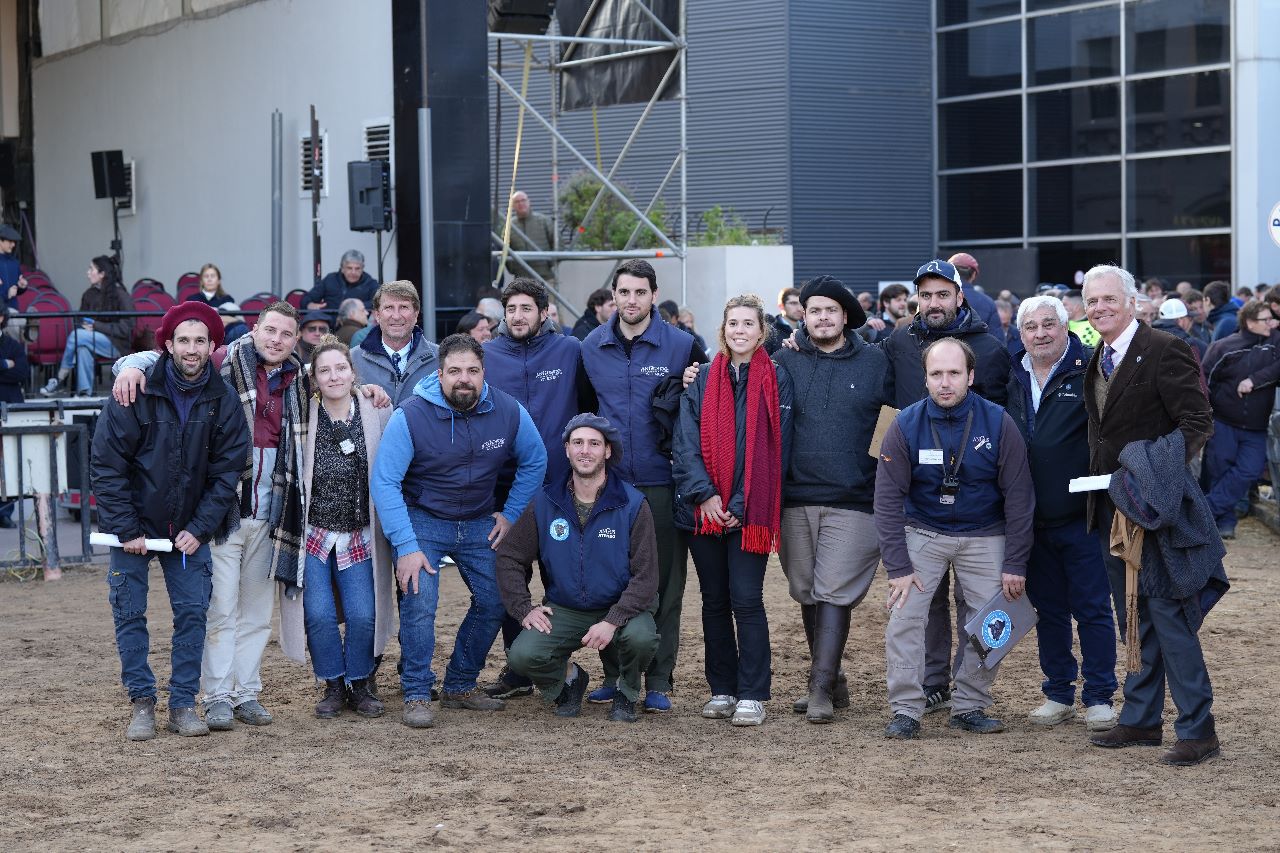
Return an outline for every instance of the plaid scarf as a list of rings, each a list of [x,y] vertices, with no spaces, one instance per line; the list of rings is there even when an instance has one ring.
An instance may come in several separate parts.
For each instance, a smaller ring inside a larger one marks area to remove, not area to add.
[[[732,496],[735,477],[736,437],[739,430],[745,430],[744,490],[745,516],[742,520],[742,550],[752,553],[767,554],[777,549],[780,531],[781,481],[781,446],[779,398],[776,370],[764,348],[760,346],[753,355],[749,365],[747,378],[745,424],[737,423],[733,381],[729,374],[729,361],[723,353],[716,355],[711,365],[703,398],[700,431],[702,456],[713,485],[726,507]],[[698,511],[698,533],[721,534],[724,527]]]
[[[306,375],[296,355],[290,354],[289,359],[298,373],[285,389],[279,442],[274,469],[271,473],[272,500],[270,521],[272,550],[269,575],[285,584],[286,588],[296,587],[302,563],[305,528],[300,481],[303,454],[308,426],[309,407],[304,404]],[[220,373],[239,396],[252,435],[257,406],[257,372],[259,360],[252,338],[246,335],[229,344]],[[252,502],[254,449],[251,440],[246,468],[239,483],[242,512]]]

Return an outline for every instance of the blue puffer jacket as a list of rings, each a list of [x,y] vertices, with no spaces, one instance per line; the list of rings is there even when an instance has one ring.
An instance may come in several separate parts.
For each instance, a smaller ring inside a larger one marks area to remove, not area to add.
[[[485,357],[485,377],[490,386],[510,394],[528,411],[541,436],[547,455],[546,483],[556,483],[568,475],[569,467],[561,438],[564,427],[573,416],[579,413],[578,377],[582,367],[581,342],[576,338],[556,333],[555,324],[548,320],[534,337],[524,342],[514,341],[500,326],[500,333],[484,345]]]
[[[631,581],[631,531],[644,500],[640,492],[610,471],[604,488],[595,503],[585,525],[581,525],[568,486],[568,475],[546,486],[535,496],[533,505],[539,537],[539,560],[546,586],[546,599],[552,603],[579,610],[607,609],[617,603]]]
[[[654,309],[646,331],[633,341],[630,358],[616,333],[618,317],[592,331],[583,343],[583,359],[585,368],[599,398],[599,413],[620,430],[623,444],[623,457],[616,469],[623,479],[636,486],[670,486],[673,481],[671,462],[659,450],[660,429],[653,415],[652,401],[655,389],[668,375],[679,374],[689,365],[695,340],[687,333],[662,321]]]
[[[431,373],[418,384],[413,395],[394,412],[383,435],[372,473],[371,492],[385,532],[400,556],[417,548],[407,509],[410,504],[438,518],[454,521],[481,519],[493,513],[494,491],[498,473],[511,457],[518,463],[515,479],[501,513],[514,524],[543,480],[547,456],[530,415],[512,397],[484,383],[479,402],[469,412],[458,412],[444,400],[437,374]]]

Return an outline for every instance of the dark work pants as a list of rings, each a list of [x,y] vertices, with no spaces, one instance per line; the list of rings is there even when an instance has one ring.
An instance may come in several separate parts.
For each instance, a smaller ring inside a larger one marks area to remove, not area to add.
[[[749,700],[766,701],[770,698],[771,660],[768,626],[763,600],[763,585],[768,555],[744,552],[741,547],[742,535],[740,531],[721,536],[690,535],[689,546],[701,587],[706,676],[712,695],[727,695]]]
[[[1076,678],[1083,673],[1082,701],[1085,706],[1110,705],[1117,687],[1115,674],[1116,641],[1109,582],[1096,535],[1086,532],[1084,518],[1061,525],[1035,528],[1027,579],[1027,592],[1040,617],[1036,627],[1040,665],[1043,674],[1042,691],[1048,699],[1066,705],[1074,705]],[[1078,666],[1072,651],[1072,621],[1074,617],[1080,642],[1082,664]]]
[[[1213,434],[1204,449],[1203,474],[1206,497],[1219,530],[1234,531],[1236,524],[1236,504],[1247,498],[1251,487],[1262,475],[1266,467],[1266,432],[1262,430],[1248,430],[1234,427],[1215,418]]]

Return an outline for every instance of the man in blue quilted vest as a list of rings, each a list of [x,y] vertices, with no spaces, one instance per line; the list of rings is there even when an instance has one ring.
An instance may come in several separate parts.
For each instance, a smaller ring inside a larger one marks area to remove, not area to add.
[[[615,648],[619,671],[609,719],[634,723],[642,676],[658,646],[657,628],[651,611],[658,589],[658,562],[653,517],[643,493],[623,481],[612,465],[623,456],[620,434],[604,417],[581,413],[569,421],[563,432],[564,450],[572,470],[547,484],[534,498],[503,541],[498,554],[498,581],[506,611],[524,627],[508,651],[508,665],[513,671],[531,679],[546,700],[554,702],[556,716],[577,717],[590,679],[586,671],[570,660],[575,650]],[[526,581],[535,559],[541,567],[545,591],[542,605],[533,605]]]

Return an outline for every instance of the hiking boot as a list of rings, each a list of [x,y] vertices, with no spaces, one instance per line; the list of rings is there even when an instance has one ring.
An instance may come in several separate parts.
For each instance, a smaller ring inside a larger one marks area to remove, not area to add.
[[[1055,726],[1074,718],[1076,714],[1074,706],[1047,699],[1043,704],[1029,714],[1030,721],[1034,724],[1047,727]]]
[[[733,716],[736,709],[737,701],[736,697],[725,695],[715,695],[702,707],[701,716],[708,719],[727,719]]]
[[[446,690],[443,694],[443,707],[453,709],[461,709],[481,711],[494,711],[504,709],[505,701],[487,696],[477,688],[472,689],[461,693],[451,693]]]
[[[606,683],[592,691],[587,696],[587,701],[593,704],[610,704],[619,693],[616,684],[610,684]]]
[[[155,701],[154,697],[142,697],[132,700],[132,716],[126,730],[126,738],[131,741],[144,741],[152,739],[156,736]]]
[[[1135,727],[1122,724],[1118,724],[1109,730],[1101,734],[1091,737],[1089,742],[1093,745],[1105,748],[1125,748],[1133,746],[1159,746],[1162,742],[1162,727],[1157,727],[1148,729]]]
[[[1199,739],[1178,739],[1174,746],[1162,755],[1160,761],[1165,764],[1177,766],[1193,766],[1220,754],[1220,744],[1216,735],[1211,735],[1207,738]]]
[[[1004,731],[1003,723],[998,719],[986,715],[982,709],[975,709],[965,713],[952,715],[949,724],[951,728],[956,728],[975,733],[984,734],[996,733]]]
[[[766,718],[766,712],[762,703],[756,700],[740,700],[737,704],[730,722],[734,726],[760,726]]]
[[[350,689],[347,698],[347,706],[361,717],[370,718],[376,718],[382,716],[385,711],[383,703],[377,698],[369,687],[370,681],[365,678],[351,681]]]
[[[405,726],[413,728],[431,728],[434,723],[434,713],[431,700],[405,700],[402,722]]]
[[[529,695],[533,693],[533,686],[531,680],[512,671],[508,666],[504,666],[495,682],[482,688],[483,692],[489,697],[499,699],[506,699]]]
[[[326,680],[325,691],[322,698],[314,707],[314,713],[317,718],[330,719],[338,717],[346,700],[346,689],[342,678]]]
[[[924,713],[929,714],[951,708],[952,694],[949,684],[931,687],[925,687],[925,704]]]
[[[636,711],[635,702],[629,699],[620,691],[616,691],[612,702],[612,706],[608,717],[609,721],[633,723],[638,719]]]
[[[903,713],[896,713],[884,731],[884,737],[894,739],[914,739],[918,737],[921,726],[920,722]]]
[[[272,715],[256,700],[249,700],[234,707],[233,712],[235,719],[247,724],[257,726],[263,726],[270,725],[273,721]]]
[[[218,701],[209,705],[206,710],[205,717],[206,724],[211,731],[229,731],[234,729],[233,709],[228,701]]]
[[[205,736],[209,734],[209,729],[205,722],[200,719],[192,707],[183,708],[169,708],[169,718],[166,726],[167,730],[183,737]]]
[[[575,673],[572,683],[566,682],[555,701],[555,715],[561,717],[576,717],[581,713],[583,699],[586,693],[589,682],[589,675],[574,663]]]

